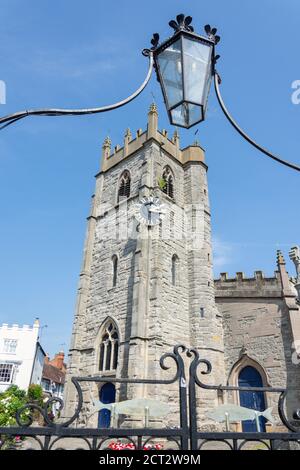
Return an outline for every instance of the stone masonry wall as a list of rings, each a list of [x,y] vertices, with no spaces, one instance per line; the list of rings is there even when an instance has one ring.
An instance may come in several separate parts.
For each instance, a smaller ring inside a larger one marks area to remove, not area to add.
[[[267,385],[274,387],[283,387],[289,389],[287,407],[290,419],[300,401],[300,381],[299,366],[293,364],[291,356],[293,351],[292,346],[293,342],[288,310],[282,295],[282,288],[278,271],[273,278],[265,278],[259,270],[253,278],[245,279],[242,273],[237,273],[236,279],[228,279],[225,274],[221,275],[221,279],[215,281],[216,301],[219,309],[223,316],[226,378],[228,384],[237,385],[238,378],[235,374],[235,368],[240,360],[245,359],[245,355],[259,364],[266,374]],[[276,414],[278,394],[266,394],[267,406],[273,406]],[[228,401],[232,401],[232,397]]]

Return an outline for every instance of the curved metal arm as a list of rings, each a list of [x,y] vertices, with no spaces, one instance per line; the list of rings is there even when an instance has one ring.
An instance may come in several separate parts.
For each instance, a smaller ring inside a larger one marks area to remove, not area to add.
[[[266,155],[276,161],[284,165],[297,171],[300,171],[300,167],[292,163],[282,159],[273,154],[269,151],[258,144],[247,135],[238,125],[230,114],[225,105],[220,92],[219,85],[221,81],[219,76],[217,72],[215,72],[214,77],[214,81],[215,89],[218,101],[226,117],[239,134],[243,137],[252,145]]]
[[[147,55],[149,56],[149,66],[146,78],[140,87],[131,95],[127,98],[114,104],[96,108],[76,109],[46,109],[26,110],[9,115],[0,118],[0,125],[3,124],[0,128],[0,131],[14,122],[31,115],[51,116],[70,115],[74,115],[95,114],[104,112],[116,109],[123,106],[136,98],[145,88],[149,82],[152,74],[153,68],[153,54],[151,50]]]

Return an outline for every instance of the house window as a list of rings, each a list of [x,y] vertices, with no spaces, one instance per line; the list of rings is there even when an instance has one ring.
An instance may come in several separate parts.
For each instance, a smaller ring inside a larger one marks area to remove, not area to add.
[[[101,341],[100,348],[100,353],[99,370],[103,372],[108,371],[115,371],[117,367],[118,359],[118,354],[119,342],[118,333],[116,327],[112,321],[110,321],[105,326]]]
[[[169,196],[169,197],[174,198],[174,179],[173,174],[170,168],[171,167],[166,166],[163,172],[162,179],[164,183],[162,190],[163,192]]]
[[[4,341],[3,352],[6,353],[15,354],[16,352],[17,344],[17,340],[13,339],[4,339]]]
[[[172,257],[172,264],[171,271],[172,285],[175,286],[176,286],[177,282],[178,272],[178,257],[175,253]]]
[[[43,390],[47,391],[47,392],[51,391],[51,383],[49,379],[43,379],[42,382],[42,386]]]
[[[118,257],[115,255],[113,255],[112,260],[112,286],[115,287],[117,283],[118,267]]]
[[[0,382],[3,383],[10,383],[12,382],[13,374],[13,364],[2,363],[1,365],[0,363]]]
[[[131,182],[130,175],[129,171],[125,170],[121,176],[119,183],[118,196],[118,202],[123,199],[128,198],[130,195],[130,190]]]

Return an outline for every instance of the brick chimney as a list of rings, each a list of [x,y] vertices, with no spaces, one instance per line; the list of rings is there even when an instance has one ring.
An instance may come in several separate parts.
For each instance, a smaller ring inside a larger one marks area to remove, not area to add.
[[[62,370],[64,369],[64,352],[62,351],[58,352],[60,353],[55,354],[55,358],[50,361],[50,364],[59,369]]]

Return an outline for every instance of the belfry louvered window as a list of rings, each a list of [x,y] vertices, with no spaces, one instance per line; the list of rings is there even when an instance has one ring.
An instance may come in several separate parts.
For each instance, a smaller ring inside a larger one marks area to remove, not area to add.
[[[109,321],[104,328],[100,346],[100,351],[99,370],[103,372],[108,371],[112,371],[116,370],[118,361],[118,356],[119,342],[118,333],[116,327],[112,321]]]
[[[129,171],[126,170],[121,176],[119,183],[118,197],[118,201],[119,201],[130,196],[130,188],[131,184],[130,175]]]
[[[173,174],[170,168],[171,167],[166,166],[163,172],[162,179],[164,183],[162,189],[163,192],[169,196],[169,197],[174,198],[174,179]]]

